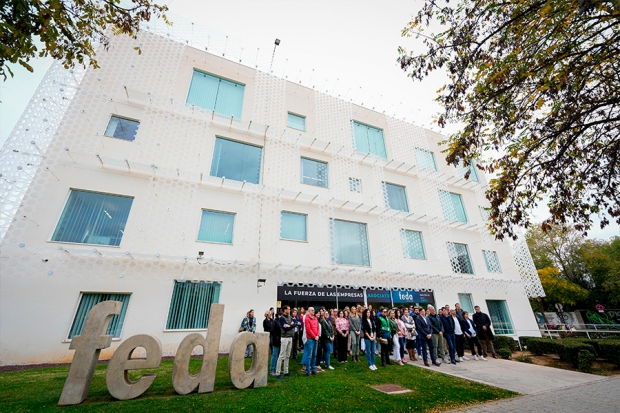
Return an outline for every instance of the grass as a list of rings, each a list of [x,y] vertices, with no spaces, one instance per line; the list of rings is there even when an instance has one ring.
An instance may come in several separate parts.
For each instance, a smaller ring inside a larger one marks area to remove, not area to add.
[[[128,401],[117,401],[110,396],[105,385],[106,364],[97,366],[88,397],[81,405],[62,407],[56,406],[69,370],[66,366],[0,373],[0,412],[23,412],[47,410],[61,412],[142,412],[173,411],[262,412],[267,411],[350,412],[437,411],[514,396],[516,393],[410,366],[389,366],[373,372],[369,370],[364,362],[359,363],[335,364],[335,370],[321,373],[317,376],[307,377],[301,372],[298,361],[291,361],[291,372],[294,376],[281,381],[270,376],[268,386],[256,389],[238,390],[233,387],[228,375],[228,358],[219,358],[214,392],[209,394],[177,395],[172,387],[171,376],[173,362],[169,360],[163,361],[159,369],[147,372],[157,371],[158,375],[151,387],[139,398]],[[411,389],[411,393],[396,395],[387,395],[368,387],[381,384],[395,384]],[[193,373],[198,371],[201,360],[192,358],[190,369]],[[134,381],[141,373],[132,372]]]

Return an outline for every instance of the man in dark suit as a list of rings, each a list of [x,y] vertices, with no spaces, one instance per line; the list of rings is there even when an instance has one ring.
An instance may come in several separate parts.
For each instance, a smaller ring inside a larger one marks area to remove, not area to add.
[[[473,319],[478,335],[478,337],[482,344],[483,356],[487,358],[487,351],[491,352],[492,356],[497,359],[497,356],[493,344],[494,336],[493,332],[491,328],[491,321],[490,317],[486,314],[481,312],[480,306],[474,306],[475,314],[473,315]]]
[[[456,359],[455,348],[456,343],[455,330],[455,324],[453,319],[448,313],[446,309],[444,308],[440,317],[441,321],[443,325],[444,336],[447,342],[449,350],[450,360],[451,364],[456,364],[458,360]]]
[[[429,321],[427,317],[424,309],[420,309],[419,315],[415,321],[419,340],[421,344],[422,350],[422,354],[425,366],[429,366],[428,360],[427,349],[427,345],[428,345],[431,358],[433,364],[440,366],[441,364],[435,357],[433,350],[432,333],[432,328]]]

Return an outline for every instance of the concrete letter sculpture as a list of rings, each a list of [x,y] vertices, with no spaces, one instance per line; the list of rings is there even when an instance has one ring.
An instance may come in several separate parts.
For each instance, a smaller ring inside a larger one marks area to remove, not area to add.
[[[73,337],[69,349],[76,350],[58,405],[72,405],[81,403],[87,396],[92,380],[96,364],[101,350],[110,347],[113,335],[105,335],[110,319],[115,315],[121,313],[122,303],[118,301],[105,301],[96,305],[90,310],[83,328],[81,335]]]
[[[209,327],[207,332],[206,339],[198,333],[194,333],[187,336],[183,339],[178,348],[176,354],[173,367],[172,378],[173,386],[176,392],[180,394],[188,394],[194,391],[198,386],[198,393],[212,392],[214,388],[216,370],[223,318],[224,308],[224,304],[212,304],[209,317]],[[189,373],[189,364],[191,357],[191,352],[197,346],[201,346],[203,350],[202,365],[200,371],[196,376]]]
[[[231,346],[229,357],[229,372],[231,380],[235,387],[239,389],[244,389],[252,385],[254,388],[266,386],[267,382],[269,349],[269,334],[265,333],[258,333],[255,335],[248,332],[242,332],[234,340]],[[249,344],[254,344],[255,349],[250,370],[245,371],[244,361],[245,351]]]
[[[157,374],[146,374],[136,381],[131,381],[128,376],[128,370],[159,368],[161,361],[162,349],[161,342],[155,337],[144,334],[139,334],[131,337],[125,341],[117,348],[110,361],[106,373],[106,384],[111,395],[117,399],[122,400],[132,399],[139,396],[147,390],[154,380]],[[142,359],[132,359],[131,357],[134,350],[139,347],[146,349],[146,357]]]

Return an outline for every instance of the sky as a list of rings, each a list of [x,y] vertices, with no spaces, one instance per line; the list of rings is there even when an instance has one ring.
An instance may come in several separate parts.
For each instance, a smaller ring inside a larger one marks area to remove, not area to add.
[[[418,44],[415,40],[401,38],[401,31],[423,2],[419,0],[233,0],[220,1],[174,0],[168,2],[173,22],[176,14],[228,36],[232,42],[244,46],[243,57],[251,60],[258,52],[264,59],[272,54],[276,37],[282,41],[275,51],[274,73],[316,88],[329,91],[389,115],[394,115],[430,129],[440,130],[431,120],[440,108],[434,101],[437,90],[446,78],[441,74],[435,74],[421,82],[413,82],[396,64],[398,45],[415,50]],[[13,66],[16,76],[0,84],[0,144],[4,143],[50,64],[52,59],[40,59],[30,63],[35,67],[34,74]],[[589,236],[606,239],[620,233],[620,226],[614,225],[601,230],[596,226]],[[532,213],[536,221],[542,221],[546,216],[545,208],[541,207]]]

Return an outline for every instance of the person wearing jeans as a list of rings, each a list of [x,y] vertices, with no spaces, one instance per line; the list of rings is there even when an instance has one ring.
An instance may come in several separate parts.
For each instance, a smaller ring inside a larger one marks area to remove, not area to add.
[[[325,367],[330,370],[335,370],[331,365],[331,353],[333,352],[334,332],[333,327],[329,319],[329,315],[327,311],[324,311],[319,321],[321,329],[321,335],[320,344],[323,348],[323,360],[318,361],[325,361]]]
[[[278,319],[278,324],[274,323],[274,329],[281,329],[280,350],[280,354],[277,363],[276,376],[281,379],[281,366],[283,365],[285,376],[290,376],[289,369],[289,359],[292,351],[294,332],[294,318],[290,316],[291,308],[287,304],[283,308],[283,314]]]
[[[371,370],[377,370],[375,363],[376,330],[377,332],[375,321],[371,314],[371,310],[367,309],[362,312],[362,330],[364,334],[365,348],[365,356],[366,356],[368,365]]]
[[[272,346],[272,353],[270,367],[270,374],[275,375],[280,379],[279,373],[280,372],[276,373],[276,364],[278,364],[280,351],[281,347],[281,330],[277,324],[273,320],[269,320],[272,321],[270,328],[270,339]]]
[[[306,376],[315,375],[317,374],[316,369],[316,354],[319,337],[319,327],[317,319],[314,316],[314,307],[309,307],[304,321],[304,325],[307,340],[304,346],[304,357],[306,360]]]

